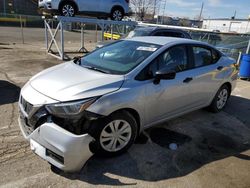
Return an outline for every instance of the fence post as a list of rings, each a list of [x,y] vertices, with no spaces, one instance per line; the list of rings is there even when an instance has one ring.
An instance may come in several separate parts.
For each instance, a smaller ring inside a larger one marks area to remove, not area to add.
[[[23,27],[22,20],[22,16],[20,14],[19,18],[20,16],[20,20],[21,34],[22,40],[22,44],[24,44],[24,40]]]
[[[248,46],[246,52],[246,54],[249,54],[250,48],[250,41],[249,39]]]
[[[48,29],[46,23],[47,23],[46,19],[44,19],[45,33],[45,41],[46,49],[48,52]]]
[[[240,62],[242,54],[241,50],[239,53],[239,55],[237,61],[237,65],[240,66]]]
[[[61,60],[64,60],[64,30],[63,32],[64,28],[64,24],[65,26],[64,22],[60,21],[59,25],[60,23],[60,27],[61,31],[60,30],[61,34],[60,36],[61,44]]]
[[[96,31],[95,40],[97,44],[98,41],[98,25],[96,23]]]

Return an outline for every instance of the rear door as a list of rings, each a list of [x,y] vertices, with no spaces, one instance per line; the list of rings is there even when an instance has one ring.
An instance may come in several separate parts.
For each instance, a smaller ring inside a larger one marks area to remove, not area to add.
[[[213,49],[206,46],[196,45],[190,45],[189,47],[192,52],[193,69],[189,71],[192,79],[189,84],[190,88],[192,88],[190,91],[190,96],[192,96],[191,101],[192,99],[194,107],[204,106],[209,105],[209,104],[214,96],[221,85],[223,81],[224,78],[223,65],[219,60],[221,56],[220,55],[217,51]]]

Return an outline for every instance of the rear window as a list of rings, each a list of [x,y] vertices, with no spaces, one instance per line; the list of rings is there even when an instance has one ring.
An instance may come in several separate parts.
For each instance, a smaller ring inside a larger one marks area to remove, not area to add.
[[[185,38],[183,34],[178,32],[174,32],[160,31],[161,32],[157,32],[153,35],[156,36],[161,36],[170,37]]]
[[[153,30],[154,29],[136,29],[134,30],[129,32],[129,33],[126,38],[131,38],[141,36],[149,36],[150,34]]]

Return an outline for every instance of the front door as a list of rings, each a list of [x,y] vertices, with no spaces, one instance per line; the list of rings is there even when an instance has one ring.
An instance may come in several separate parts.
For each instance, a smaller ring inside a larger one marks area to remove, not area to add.
[[[156,59],[145,68],[145,72],[148,74],[148,78],[152,80],[153,78],[156,71],[167,67],[170,70],[176,71],[176,78],[172,80],[161,80],[159,84],[154,84],[153,81],[149,81],[145,83],[146,90],[145,99],[146,103],[145,106],[145,110],[147,125],[181,113],[187,111],[192,108],[193,102],[191,99],[191,89],[189,83],[192,81],[189,74],[191,68],[189,63],[188,48],[185,46],[174,46],[167,50],[156,58]]]

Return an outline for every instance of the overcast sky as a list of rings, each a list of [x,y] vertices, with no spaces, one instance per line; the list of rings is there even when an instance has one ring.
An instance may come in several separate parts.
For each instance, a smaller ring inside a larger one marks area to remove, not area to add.
[[[204,18],[228,18],[233,16],[235,10],[237,11],[236,18],[242,18],[247,19],[250,14],[250,0],[205,0],[201,1],[197,0],[166,0],[166,10],[165,14],[169,16],[180,17],[186,17],[193,18],[198,15],[199,15],[202,3],[203,2],[204,2],[204,6],[203,15]],[[162,0],[161,7],[161,13],[159,14],[163,14],[163,12],[165,0]]]

